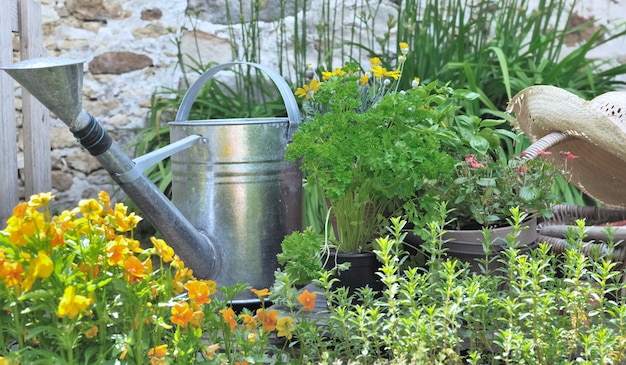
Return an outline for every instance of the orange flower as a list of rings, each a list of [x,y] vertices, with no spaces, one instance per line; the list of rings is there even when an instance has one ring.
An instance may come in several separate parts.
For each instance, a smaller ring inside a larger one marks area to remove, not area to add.
[[[209,280],[193,280],[184,284],[184,288],[188,291],[188,295],[191,301],[196,305],[201,305],[205,303],[209,303],[211,301],[210,297],[216,290],[216,282]]]
[[[19,204],[14,208],[12,216],[7,220],[7,226],[3,232],[8,233],[10,242],[18,246],[26,246],[28,242],[25,237],[32,237],[41,229],[45,226],[44,216],[34,208],[28,206],[28,203],[24,202]]]
[[[135,256],[128,256],[124,262],[124,267],[127,273],[128,274],[126,278],[129,283],[134,283],[139,281],[146,277],[151,271],[151,262],[149,258],[142,262]]]
[[[48,230],[47,236],[50,238],[50,247],[65,246],[65,232],[63,228],[54,223],[53,223],[49,225]]]
[[[258,320],[263,324],[263,331],[273,331],[276,327],[276,323],[279,315],[278,311],[274,309],[267,311],[263,308],[259,308],[256,312]]]
[[[148,350],[148,356],[150,359],[150,365],[163,365],[167,364],[167,362],[165,358],[167,355],[167,344],[163,344],[155,347]]]
[[[167,356],[167,344],[163,344],[158,346],[157,346],[148,350],[148,355],[150,358],[155,357],[163,357]]]
[[[194,320],[193,313],[194,313],[187,302],[183,302],[181,303],[177,303],[172,307],[171,312],[172,313],[171,322],[180,326],[186,328],[188,324]]]
[[[309,292],[308,290],[304,290],[298,297],[298,301],[302,306],[304,311],[311,311],[314,309],[315,305],[316,294],[314,293]]]
[[[252,331],[256,329],[258,323],[254,316],[247,314],[243,313],[245,314],[241,314],[241,316],[243,323],[248,331]]]
[[[109,194],[105,191],[100,191],[98,194],[98,198],[103,207],[110,213],[111,211],[110,207],[111,203]]]
[[[215,343],[208,346],[207,347],[204,353],[204,354],[208,360],[213,360],[215,356],[216,352],[220,348],[219,344]]]
[[[270,295],[272,293],[266,288],[258,290],[253,288],[253,289],[250,290],[260,299],[262,299]]]
[[[156,237],[150,237],[151,241],[153,245],[157,255],[161,257],[162,261],[166,263],[172,261],[174,256],[174,251],[164,240],[155,238]]]
[[[0,269],[0,278],[4,280],[6,285],[9,287],[15,286],[23,281],[24,271],[22,264],[19,262],[5,261],[3,265]]]
[[[106,249],[107,253],[107,261],[109,265],[123,266],[125,260],[129,253],[128,244],[126,237],[122,236],[116,236],[114,240],[109,242]]]
[[[233,309],[229,307],[230,308],[220,310],[220,314],[221,313],[224,320],[229,326],[231,331],[234,331],[236,327],[235,313],[234,313]]]
[[[234,365],[249,365],[249,362],[246,360],[242,360],[241,362],[237,361],[234,362]]]
[[[98,333],[98,327],[94,325],[86,331],[84,333],[87,338],[91,338],[95,337]]]

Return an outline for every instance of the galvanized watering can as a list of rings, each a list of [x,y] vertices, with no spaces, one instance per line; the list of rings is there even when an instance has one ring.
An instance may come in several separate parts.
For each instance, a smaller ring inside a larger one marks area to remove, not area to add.
[[[222,64],[208,70],[186,92],[174,122],[170,123],[171,144],[132,161],[92,116],[82,109],[82,61],[57,58],[39,58],[21,62],[2,68],[63,121],[82,145],[96,158],[140,209],[142,215],[152,223],[197,277],[215,280],[220,287],[243,281],[258,289],[271,286],[282,239],[288,234],[302,228],[302,177],[297,164],[284,162],[284,151],[300,122],[300,114],[292,92],[282,77],[272,70],[259,64],[240,62]],[[277,87],[286,105],[288,118],[259,118],[187,121],[192,104],[203,85],[218,72],[236,65],[249,65],[265,73]],[[173,177],[171,202],[143,173],[146,168],[170,156]],[[244,294],[237,298],[238,303],[255,302],[256,296]]]

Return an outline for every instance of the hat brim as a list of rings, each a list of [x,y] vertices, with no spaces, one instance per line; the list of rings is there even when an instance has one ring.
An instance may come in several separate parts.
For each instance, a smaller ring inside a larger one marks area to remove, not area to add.
[[[564,133],[569,137],[545,150],[552,153],[544,157],[563,173],[575,185],[590,196],[608,206],[615,207],[626,207],[626,123],[621,122],[626,112],[626,92],[616,92],[604,94],[591,101],[585,101],[569,91],[552,86],[532,86],[521,91],[510,100],[506,112],[515,113],[516,119],[513,124],[524,133],[534,142],[553,132]],[[569,152],[578,158],[569,159],[562,152]]]

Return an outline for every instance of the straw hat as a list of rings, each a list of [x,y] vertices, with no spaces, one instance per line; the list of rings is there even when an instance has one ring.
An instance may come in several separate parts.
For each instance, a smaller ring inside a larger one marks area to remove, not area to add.
[[[527,135],[533,143],[532,147],[544,142],[541,148],[552,153],[544,156],[565,174],[572,183],[590,196],[610,207],[626,207],[626,92],[609,92],[598,96],[590,101],[584,100],[572,93],[554,86],[532,86],[523,90],[512,98],[506,109],[506,113],[515,113],[517,119],[513,124]],[[567,158],[567,151],[578,158]],[[555,140],[545,143],[551,136]]]

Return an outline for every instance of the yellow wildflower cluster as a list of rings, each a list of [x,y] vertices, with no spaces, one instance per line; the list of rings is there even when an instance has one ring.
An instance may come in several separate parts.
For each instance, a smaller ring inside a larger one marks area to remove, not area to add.
[[[364,87],[370,85],[370,81],[375,85],[380,83],[387,84],[391,78],[396,81],[402,76],[402,68],[406,60],[409,49],[407,42],[400,42],[399,46],[401,53],[398,59],[398,64],[395,69],[389,70],[382,65],[382,60],[378,57],[374,57],[370,58],[370,70],[359,77],[359,84]],[[356,75],[360,70],[355,63],[349,63],[340,68],[336,68],[331,71],[322,71],[322,80],[326,81],[336,77],[342,77]],[[312,78],[310,82],[295,90],[294,94],[298,97],[308,100],[314,99],[316,94],[323,83],[316,78]],[[418,83],[420,79],[416,78]]]

